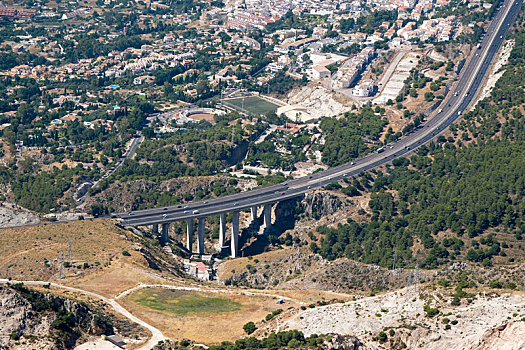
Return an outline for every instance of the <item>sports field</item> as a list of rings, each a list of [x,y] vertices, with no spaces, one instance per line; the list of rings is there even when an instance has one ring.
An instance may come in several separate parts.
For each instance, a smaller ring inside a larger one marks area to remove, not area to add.
[[[236,110],[245,113],[253,115],[264,115],[269,112],[275,112],[279,106],[276,104],[263,99],[257,96],[249,96],[247,97],[243,97],[224,100],[222,102],[223,104]]]

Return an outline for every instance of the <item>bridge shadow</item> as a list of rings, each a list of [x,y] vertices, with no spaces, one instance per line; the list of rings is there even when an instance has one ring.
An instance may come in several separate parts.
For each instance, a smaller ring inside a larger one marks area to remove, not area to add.
[[[251,256],[260,254],[269,250],[271,245],[280,245],[280,236],[286,231],[295,227],[296,217],[296,207],[303,197],[300,197],[280,202],[277,204],[274,210],[275,216],[275,220],[269,228],[266,228],[264,234],[262,234],[262,228],[263,220],[262,215],[252,222],[247,228],[243,229],[239,238],[240,248],[240,256]]]

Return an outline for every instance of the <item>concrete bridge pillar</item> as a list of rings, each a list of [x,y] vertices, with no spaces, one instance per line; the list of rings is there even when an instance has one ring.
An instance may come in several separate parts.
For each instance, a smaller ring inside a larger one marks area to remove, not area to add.
[[[252,206],[251,209],[251,220],[254,221],[257,219],[257,206]]]
[[[152,231],[154,234],[158,234],[159,232],[159,225],[157,224],[153,224]]]
[[[233,212],[232,222],[231,243],[231,257],[234,258],[238,257],[238,246],[239,226],[239,212]]]
[[[264,231],[262,232],[266,233],[271,225],[272,218],[271,216],[272,204],[265,204],[263,210],[263,217],[264,221],[263,226],[264,224]]]
[[[200,255],[204,254],[204,241],[205,221],[205,217],[200,217],[202,218],[198,218],[198,228],[197,247],[197,251]]]
[[[163,223],[162,226],[162,233],[160,238],[160,242],[163,247],[166,243],[167,243],[168,239],[169,223]]]
[[[226,213],[221,213],[220,216],[219,236],[219,246],[220,248],[224,247],[226,230]]]
[[[191,219],[187,219],[186,221],[187,225],[187,229],[186,248],[191,252],[192,252],[193,234],[193,220]]]

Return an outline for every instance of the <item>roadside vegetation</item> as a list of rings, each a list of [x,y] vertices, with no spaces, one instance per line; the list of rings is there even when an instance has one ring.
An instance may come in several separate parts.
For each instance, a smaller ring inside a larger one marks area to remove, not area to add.
[[[409,158],[400,158],[381,171],[375,171],[349,181],[357,190],[371,193],[370,207],[371,215],[367,221],[360,223],[350,220],[347,224],[334,228],[323,226],[316,228],[322,237],[319,243],[312,243],[311,249],[329,259],[344,257],[383,266],[391,266],[396,253],[401,265],[412,266],[416,263],[425,268],[434,268],[466,256],[466,260],[492,266],[494,256],[505,256],[508,244],[495,238],[490,232],[499,232],[517,241],[520,247],[525,231],[525,172],[525,132],[522,126],[525,120],[521,107],[525,101],[522,91],[525,84],[525,31],[521,30],[512,36],[516,42],[504,74],[492,92],[491,96],[483,101],[459,122],[451,127],[452,137],[441,137],[427,146],[423,146]],[[414,249],[416,242],[421,244],[424,254],[415,256]]]

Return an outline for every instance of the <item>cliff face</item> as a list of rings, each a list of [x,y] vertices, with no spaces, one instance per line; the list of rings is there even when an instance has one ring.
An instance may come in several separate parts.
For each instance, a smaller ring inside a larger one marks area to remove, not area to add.
[[[6,287],[0,287],[0,348],[9,348],[16,345],[18,349],[32,348],[49,349],[70,349],[74,347],[79,339],[86,335],[114,334],[113,326],[108,316],[92,309],[83,303],[53,295],[31,290],[21,285],[15,285]]]
[[[497,327],[487,330],[480,341],[478,346],[473,349],[475,350],[485,350],[498,349],[517,350],[525,348],[525,323],[520,321],[510,321]]]
[[[334,213],[341,208],[343,204],[338,196],[335,195],[328,192],[308,192],[305,196],[301,203],[303,209],[305,214],[310,217],[317,219],[324,216],[330,215]]]

